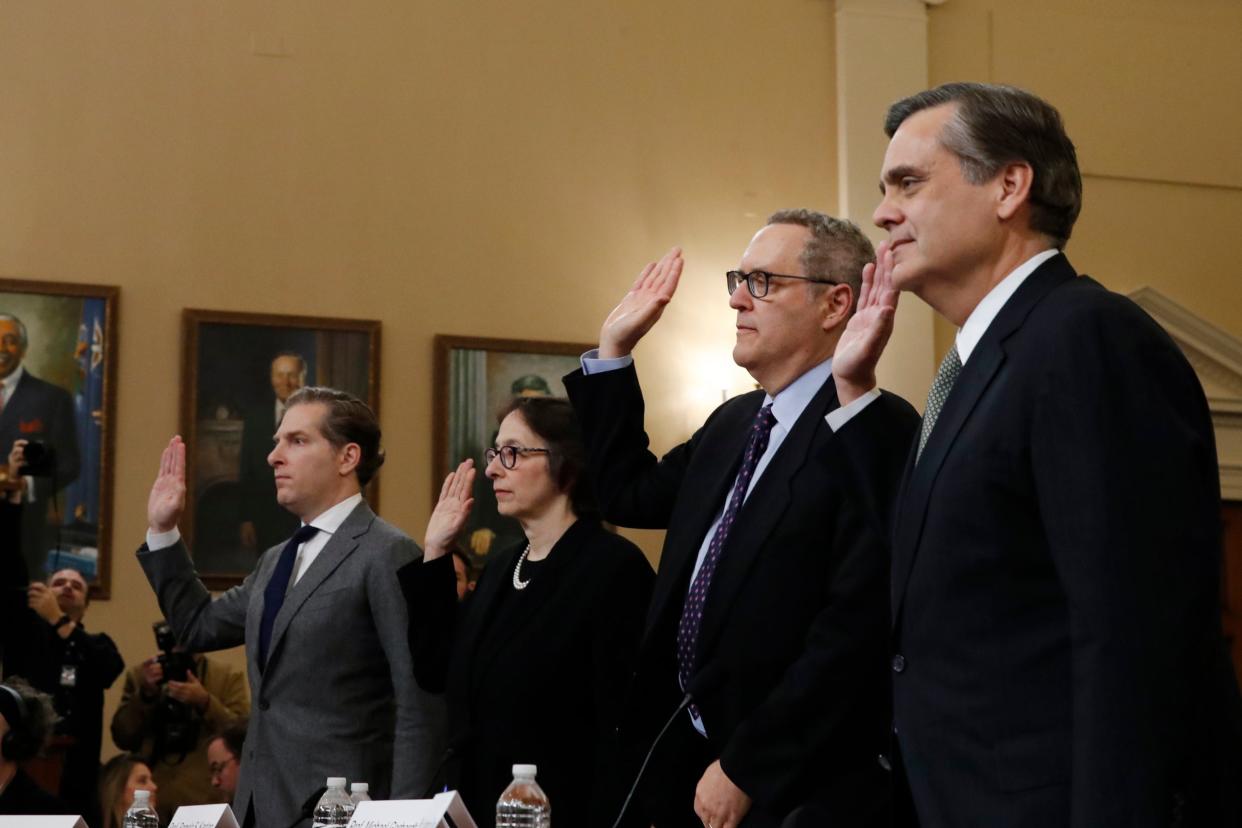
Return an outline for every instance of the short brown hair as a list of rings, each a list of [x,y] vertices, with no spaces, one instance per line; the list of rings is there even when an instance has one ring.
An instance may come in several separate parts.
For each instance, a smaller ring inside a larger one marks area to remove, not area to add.
[[[597,505],[586,473],[587,459],[582,433],[573,408],[568,399],[557,397],[515,397],[497,414],[500,422],[513,411],[519,413],[525,423],[534,433],[547,442],[549,471],[558,489],[568,494],[574,513],[580,517],[597,515]]]
[[[849,286],[851,291],[851,312],[855,309],[861,288],[862,270],[865,265],[876,261],[873,245],[857,225],[848,220],[836,218],[824,213],[802,208],[779,210],[768,217],[767,224],[788,224],[801,226],[810,230],[810,237],[801,253],[800,260],[808,277],[829,279]]]
[[[226,748],[239,763],[242,758],[248,726],[248,719],[240,717],[230,721],[214,733],[209,742],[219,738]]]
[[[976,186],[990,180],[1007,164],[1020,161],[1029,164],[1034,174],[1029,196],[1031,229],[1048,236],[1059,249],[1065,247],[1081,209],[1082,185],[1075,148],[1055,107],[1028,91],[1005,85],[960,82],[943,84],[894,103],[887,112],[884,128],[890,139],[905,120],[916,112],[950,103],[957,106],[953,117],[944,127],[939,142],[958,158],[965,179]]]
[[[366,403],[346,392],[331,388],[316,386],[305,386],[291,394],[287,402],[286,410],[300,404],[323,403],[327,410],[322,425],[322,433],[331,444],[339,449],[351,443],[358,444],[361,456],[355,472],[361,486],[365,487],[375,475],[384,462],[385,454],[381,446],[381,430],[374,412]]]

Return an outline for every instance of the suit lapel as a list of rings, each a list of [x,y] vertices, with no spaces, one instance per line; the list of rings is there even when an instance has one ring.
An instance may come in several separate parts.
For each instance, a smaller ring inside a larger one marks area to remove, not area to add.
[[[1063,254],[1048,260],[1027,278],[1001,309],[970,355],[944,405],[917,465],[908,466],[898,510],[893,549],[892,595],[892,620],[896,626],[909,577],[918,552],[930,498],[940,470],[950,452],[955,448],[959,434],[983,395],[1005,363],[1004,341],[1020,328],[1030,312],[1049,291],[1076,275]]]
[[[358,546],[362,537],[368,532],[376,516],[364,500],[358,504],[328,541],[307,570],[288,593],[274,622],[268,657],[268,665],[272,663],[292,619],[307,599],[340,565]]]
[[[742,507],[727,540],[711,583],[698,640],[698,663],[702,664],[719,634],[735,596],[745,583],[748,573],[764,549],[765,541],[784,516],[793,498],[792,483],[814,452],[813,443],[829,429],[823,416],[837,407],[835,382],[830,376],[801,414],[754,486]]]
[[[650,634],[672,601],[676,601],[676,612],[680,615],[687,579],[707,531],[724,504],[725,498],[736,478],[749,435],[749,426],[765,397],[764,392],[754,392],[732,404],[732,409],[705,433],[696,452],[694,467],[683,484],[679,508],[684,510],[685,520],[679,520],[676,531],[670,531],[663,548],[658,577],[648,615],[646,633]]]

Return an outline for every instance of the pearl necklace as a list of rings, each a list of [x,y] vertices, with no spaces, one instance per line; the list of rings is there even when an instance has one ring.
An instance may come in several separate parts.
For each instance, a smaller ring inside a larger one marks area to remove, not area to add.
[[[531,550],[531,546],[529,543],[521,554],[515,567],[512,581],[514,589],[519,590],[525,590],[530,583],[530,580],[521,581],[521,569]]]

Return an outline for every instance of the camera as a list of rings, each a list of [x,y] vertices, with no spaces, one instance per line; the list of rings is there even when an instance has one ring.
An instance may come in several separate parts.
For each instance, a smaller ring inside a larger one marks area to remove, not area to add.
[[[23,449],[23,460],[24,464],[19,470],[20,474],[35,477],[44,477],[53,476],[55,469],[56,454],[54,446],[39,440],[30,440]]]
[[[166,756],[177,754],[182,758],[196,747],[201,727],[201,715],[190,707],[162,692],[155,713],[155,736],[151,759],[153,763]],[[163,672],[160,684],[165,685],[170,681],[184,682],[195,667],[193,656],[178,649],[175,635],[167,622],[162,620],[152,624],[159,653],[156,658]]]

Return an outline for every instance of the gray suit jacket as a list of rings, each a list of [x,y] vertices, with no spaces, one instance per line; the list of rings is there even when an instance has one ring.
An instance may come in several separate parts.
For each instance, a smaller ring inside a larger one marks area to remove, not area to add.
[[[411,539],[376,516],[364,501],[352,512],[289,593],[274,623],[267,665],[258,663],[258,642],[264,590],[279,557],[281,545],[267,550],[244,582],[213,599],[197,577],[184,543],[154,551],[143,545],[137,556],[179,641],[190,651],[210,651],[246,643],[252,709],[235,803],[241,820],[253,806],[256,826],[281,828],[292,824],[306,798],[331,775],[369,782],[376,799],[424,797],[441,754],[445,718],[442,699],[421,690],[415,682],[407,639],[407,610],[395,571],[422,554]]]

